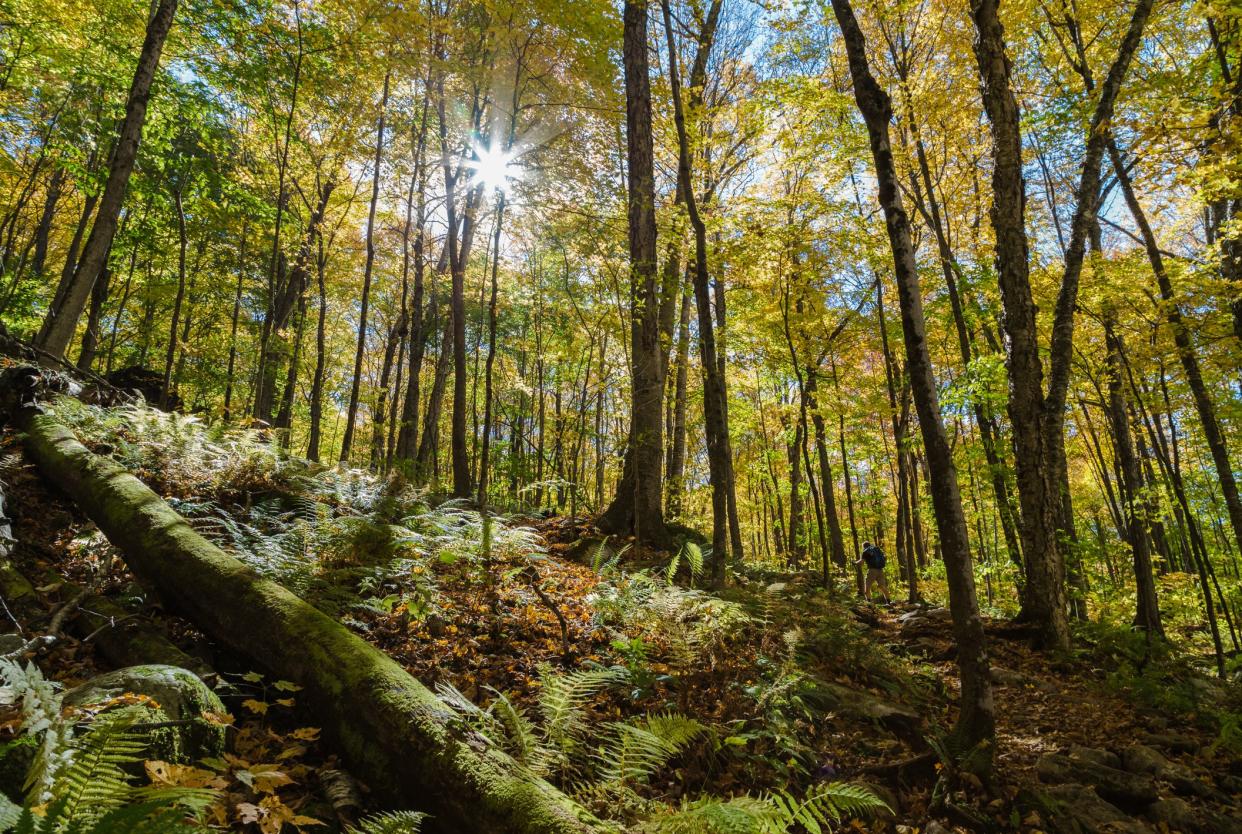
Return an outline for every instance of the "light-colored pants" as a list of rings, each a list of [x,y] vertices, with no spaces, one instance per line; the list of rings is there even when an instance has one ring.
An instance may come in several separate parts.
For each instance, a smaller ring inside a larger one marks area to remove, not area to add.
[[[886,575],[882,569],[872,568],[868,568],[865,585],[865,595],[867,599],[871,599],[873,588],[878,586],[887,601],[888,597],[888,592]]]

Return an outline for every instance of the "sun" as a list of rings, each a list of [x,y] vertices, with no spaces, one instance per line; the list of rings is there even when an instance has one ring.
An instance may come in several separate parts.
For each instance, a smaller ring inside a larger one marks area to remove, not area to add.
[[[506,191],[511,181],[516,178],[516,172],[512,166],[515,155],[500,148],[491,148],[481,145],[475,145],[475,158],[466,164],[472,171],[471,178],[474,182],[483,186],[486,191]]]

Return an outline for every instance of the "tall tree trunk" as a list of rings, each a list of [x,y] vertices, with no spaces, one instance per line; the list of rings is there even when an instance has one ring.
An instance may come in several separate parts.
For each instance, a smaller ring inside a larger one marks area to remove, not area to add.
[[[411,333],[409,341],[408,380],[396,450],[397,457],[410,462],[414,459],[418,445],[418,416],[420,404],[421,374],[427,339],[426,324],[428,314],[423,311],[426,258],[425,248],[426,236],[426,198],[427,168],[425,157],[430,81],[425,86],[420,123],[415,141],[413,184],[417,182],[417,190],[413,250],[414,279],[410,313]]]
[[[122,321],[131,292],[134,273],[136,268],[139,244],[135,241],[132,250],[125,280],[116,312],[113,317],[104,374],[107,376],[111,374],[114,362],[116,345],[120,323]]]
[[[297,51],[294,59],[289,108],[286,115],[280,151],[274,229],[267,274],[267,306],[260,333],[255,396],[252,413],[259,420],[270,422],[275,394],[276,369],[272,367],[271,341],[286,325],[293,308],[278,299],[283,294],[279,277],[282,259],[281,244],[282,225],[288,196],[286,185],[293,126],[300,91],[302,69],[305,58],[305,44],[300,4],[295,3],[293,8],[296,27]],[[314,239],[308,232],[307,243]]]
[[[391,75],[391,70],[387,70],[384,78],[373,163],[372,191],[369,209],[366,237],[366,252],[358,331],[350,395],[346,418],[346,423],[339,460],[345,463],[349,460],[356,426],[361,386],[362,364],[366,343],[366,335],[375,252],[375,224],[382,164],[383,144]]]
[[[325,380],[327,299],[325,275],[326,267],[326,257],[322,235],[317,240],[318,251],[316,259],[316,269],[318,297],[318,314],[316,330],[316,357],[312,380],[309,409],[310,417],[307,458],[316,462],[320,460],[321,429]]]
[[[710,479],[712,490],[713,525],[711,571],[711,582],[716,588],[724,584],[729,548],[728,518],[729,442],[723,378],[717,356],[708,271],[706,227],[698,208],[698,201],[693,189],[693,170],[681,90],[680,73],[668,0],[661,0],[669,59],[669,71],[679,152],[678,172],[693,233],[695,248],[693,282],[698,317],[700,358],[704,381],[704,415]],[[699,45],[705,61],[711,45],[710,34],[707,41]],[[720,0],[715,0],[710,15],[719,15]]]
[[[1095,220],[1099,195],[1101,163],[1114,104],[1152,6],[1152,0],[1138,0],[1128,28],[1097,99],[1090,126],[1077,193],[1079,197],[1054,317],[1048,390],[1045,397],[1035,307],[1030,284],[1027,240],[1024,225],[1025,198],[1019,111],[1013,94],[997,0],[971,0],[971,10],[978,36],[975,51],[982,79],[983,99],[992,135],[994,196],[991,217],[996,240],[996,261],[1008,339],[1009,409],[1014,445],[1028,586],[1025,613],[1039,631],[1039,642],[1049,648],[1066,649],[1070,644],[1065,587],[1065,565],[1058,538],[1061,515],[1061,485],[1064,466],[1064,410],[1072,350],[1075,305],[1088,232]]]
[[[234,387],[237,350],[237,335],[246,270],[249,221],[248,217],[243,222],[243,226],[237,266],[237,279],[230,325],[229,352],[226,374],[226,385],[224,394],[223,419],[226,423],[232,418],[232,399]]]
[[[92,370],[100,341],[100,327],[103,311],[111,285],[112,269],[106,265],[92,290],[86,325],[82,338],[81,347],[77,365],[79,369],[88,372]]]
[[[1109,309],[1104,315],[1105,338],[1108,354],[1108,404],[1115,455],[1122,473],[1123,498],[1127,522],[1127,541],[1131,548],[1136,582],[1136,610],[1134,626],[1163,637],[1163,633],[1149,548],[1139,463],[1134,451],[1130,430],[1123,379],[1122,356],[1124,348],[1115,328],[1115,313]]]
[[[815,443],[820,471],[825,514],[828,522],[831,542],[831,558],[838,568],[845,570],[847,562],[842,529],[836,503],[834,477],[828,456],[825,423],[817,398],[819,369],[815,368],[808,368],[807,383],[808,407],[811,417],[815,435]]]
[[[64,356],[93,287],[103,269],[136,158],[152,83],[167,34],[171,28],[178,0],[160,0],[148,23],[144,41],[126,105],[126,113],[112,157],[110,170],[94,225],[60,306],[49,310],[36,342],[45,351],[59,358]]]
[[[1222,491],[1236,543],[1242,547],[1242,504],[1224,435],[1217,420],[1215,406],[1205,384],[1189,330],[1184,320],[1158,245],[1151,227],[1134,191],[1130,176],[1122,160],[1115,141],[1110,137],[1108,141],[1114,170],[1131,214],[1139,230],[1153,272],[1156,278],[1167,321],[1172,331],[1179,359],[1182,365]]]
[[[667,471],[667,515],[672,519],[681,518],[686,457],[687,408],[690,338],[690,307],[692,299],[692,284],[686,280],[682,294],[677,337],[678,341],[675,362],[675,380],[673,396],[673,416],[671,430],[671,442]]]
[[[415,483],[426,484],[434,474],[439,446],[439,420],[443,406],[443,402],[447,379],[453,361],[453,325],[451,318],[445,323],[431,390],[424,419],[424,423],[415,461]]]
[[[46,189],[44,204],[34,238],[34,252],[31,262],[30,274],[37,279],[42,279],[55,211],[63,192],[65,177],[64,169],[57,165],[53,170]]]
[[[662,461],[662,399],[664,385],[660,336],[660,295],[656,264],[656,218],[650,82],[648,69],[647,32],[648,3],[644,0],[625,0],[623,15],[623,57],[626,97],[627,175],[631,319],[631,419],[626,454],[616,496],[600,518],[601,529],[617,533],[631,533],[647,544],[662,546],[670,542],[663,516]]]
[[[960,712],[954,732],[961,749],[971,751],[962,764],[985,778],[990,770],[995,740],[995,720],[988,655],[976,598],[971,555],[954,462],[941,419],[934,376],[926,342],[921,293],[908,219],[905,212],[888,134],[891,110],[888,96],[872,76],[868,66],[864,37],[848,0],[833,0],[833,8],[843,32],[857,103],[867,125],[879,195],[893,255],[906,349],[907,367],[929,469],[932,495],[947,578],[961,680]]]
[[[169,340],[166,352],[160,401],[161,408],[167,408],[171,397],[171,389],[173,365],[178,341],[180,317],[186,291],[187,269],[187,252],[188,240],[182,190],[179,186],[173,191],[174,203],[177,215],[178,239],[178,268],[177,272],[178,282],[173,307],[169,335]]]
[[[488,468],[490,464],[490,451],[492,412],[493,367],[495,362],[498,310],[498,260],[505,206],[505,193],[501,191],[497,204],[493,246],[493,255],[488,306],[488,321],[487,326],[488,340],[484,374],[484,413],[481,430],[482,430],[477,499],[482,512],[486,512],[488,481]]]

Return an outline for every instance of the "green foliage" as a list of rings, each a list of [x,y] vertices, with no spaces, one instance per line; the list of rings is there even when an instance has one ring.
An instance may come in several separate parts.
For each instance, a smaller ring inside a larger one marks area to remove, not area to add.
[[[399,811],[370,816],[360,821],[359,826],[348,828],[348,834],[419,834],[423,820],[428,816],[421,812]]]
[[[701,590],[680,588],[643,571],[631,573],[617,573],[599,584],[593,600],[597,618],[602,624],[616,626],[627,635],[640,637],[651,650],[651,655],[664,657],[680,668],[688,670],[704,663],[709,665],[744,634],[752,619],[739,604],[727,601]]]
[[[194,820],[213,800],[212,790],[177,788],[135,788],[131,783],[131,774],[143,762],[149,740],[132,727],[146,712],[134,707],[106,711],[93,717],[85,733],[75,736],[75,726],[61,714],[61,697],[33,664],[23,667],[2,659],[0,673],[8,688],[22,701],[22,732],[43,739],[27,777],[29,798],[24,809],[5,799],[0,804],[0,830],[24,834],[171,834],[203,830]]]
[[[683,802],[681,807],[665,815],[656,816],[643,825],[642,831],[651,834],[784,834],[792,830],[803,830],[811,834],[821,834],[846,817],[865,817],[889,807],[866,787],[847,783],[828,783],[814,788],[800,799],[785,791],[766,794],[760,797],[742,796],[727,799],[703,798]]]

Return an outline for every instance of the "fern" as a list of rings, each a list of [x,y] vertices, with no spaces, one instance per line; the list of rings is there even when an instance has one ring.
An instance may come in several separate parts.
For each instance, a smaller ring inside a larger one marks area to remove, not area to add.
[[[650,819],[641,830],[655,834],[785,834],[796,827],[810,834],[823,834],[846,817],[866,817],[888,806],[866,787],[848,783],[828,783],[814,789],[801,801],[783,789],[757,798],[745,795],[724,800],[708,798],[685,802],[677,811]]]
[[[138,712],[132,708],[103,713],[95,719],[91,732],[75,744],[70,765],[57,775],[57,780],[52,792],[54,800],[63,802],[62,812],[67,820],[94,819],[123,806],[129,800],[131,791],[124,768],[142,761],[146,746],[145,740],[130,729],[138,719]]]
[[[347,829],[348,834],[418,834],[423,820],[428,816],[422,812],[399,811],[374,815],[363,819],[358,826]]]
[[[607,784],[629,784],[646,782],[650,777],[708,729],[702,724],[685,716],[669,712],[640,718],[630,722],[616,722],[611,724],[615,737],[595,756],[601,766],[601,776]]]
[[[568,753],[576,746],[585,726],[584,708],[597,693],[625,679],[626,671],[620,668],[594,669],[581,670],[559,675],[553,674],[546,665],[539,671],[542,687],[539,703],[544,732],[549,742],[563,752]]]
[[[519,762],[529,767],[536,768],[542,763],[543,751],[536,727],[519,707],[513,704],[507,696],[502,693],[497,693],[497,697],[488,710],[498,721],[504,729],[511,746],[511,752]]]
[[[779,812],[773,805],[763,799],[746,796],[740,796],[725,800],[714,798],[703,798],[685,802],[672,813],[658,816],[648,821],[641,829],[645,834],[771,834],[784,831]]]
[[[44,802],[51,800],[49,789],[56,776],[68,764],[73,733],[72,726],[61,718],[61,696],[56,690],[57,684],[47,680],[32,662],[23,667],[9,659],[0,659],[0,676],[12,691],[14,697],[21,699],[21,725],[24,735],[43,737],[24,785],[29,801]]]

